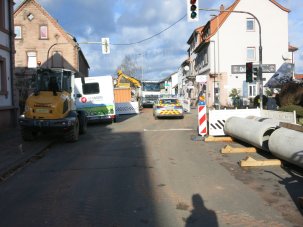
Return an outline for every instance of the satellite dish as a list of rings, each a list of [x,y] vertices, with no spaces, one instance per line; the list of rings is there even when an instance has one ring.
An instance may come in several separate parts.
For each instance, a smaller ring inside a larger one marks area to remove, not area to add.
[[[287,52],[282,54],[282,58],[284,61],[288,61],[291,60],[290,54]]]
[[[189,71],[189,66],[187,64],[185,67],[184,65],[184,70],[187,71]]]

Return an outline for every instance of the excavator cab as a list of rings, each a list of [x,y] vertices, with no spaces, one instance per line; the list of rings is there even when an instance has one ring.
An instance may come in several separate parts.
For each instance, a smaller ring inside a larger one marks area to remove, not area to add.
[[[38,93],[42,91],[48,91],[52,92],[54,96],[57,95],[57,92],[61,92],[65,91],[66,92],[71,93],[71,82],[72,72],[67,70],[55,70],[45,69],[42,69],[38,70],[36,75],[35,78],[36,88],[36,92]]]

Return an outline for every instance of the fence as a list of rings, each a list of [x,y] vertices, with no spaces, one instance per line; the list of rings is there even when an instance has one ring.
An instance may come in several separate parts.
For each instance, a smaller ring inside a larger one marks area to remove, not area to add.
[[[221,136],[225,135],[224,130],[225,121],[230,117],[232,117],[232,116],[245,118],[249,116],[254,116],[267,118],[271,118],[278,121],[297,124],[296,123],[296,113],[294,112],[282,112],[280,111],[262,110],[258,108],[256,109],[235,109],[229,110],[225,109],[221,110],[209,110],[208,120],[209,126],[209,135],[214,136]]]

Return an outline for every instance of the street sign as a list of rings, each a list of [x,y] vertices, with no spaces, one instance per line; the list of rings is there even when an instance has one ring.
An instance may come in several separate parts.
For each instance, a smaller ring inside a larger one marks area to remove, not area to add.
[[[232,65],[231,68],[231,73],[234,74],[242,74],[246,73],[246,65]],[[276,65],[274,64],[263,64],[262,67],[262,73],[275,73],[276,71]],[[259,65],[258,64],[254,64],[253,67],[259,67]]]
[[[110,47],[109,38],[103,38],[101,39],[102,49],[102,53],[105,54],[110,54]]]

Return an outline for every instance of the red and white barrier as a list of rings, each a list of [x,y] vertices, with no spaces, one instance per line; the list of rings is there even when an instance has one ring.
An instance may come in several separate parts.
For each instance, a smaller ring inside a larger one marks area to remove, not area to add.
[[[199,135],[204,136],[207,134],[207,123],[206,106],[204,102],[204,105],[198,105],[198,122],[199,128],[198,126],[199,130],[198,128],[199,132]]]

